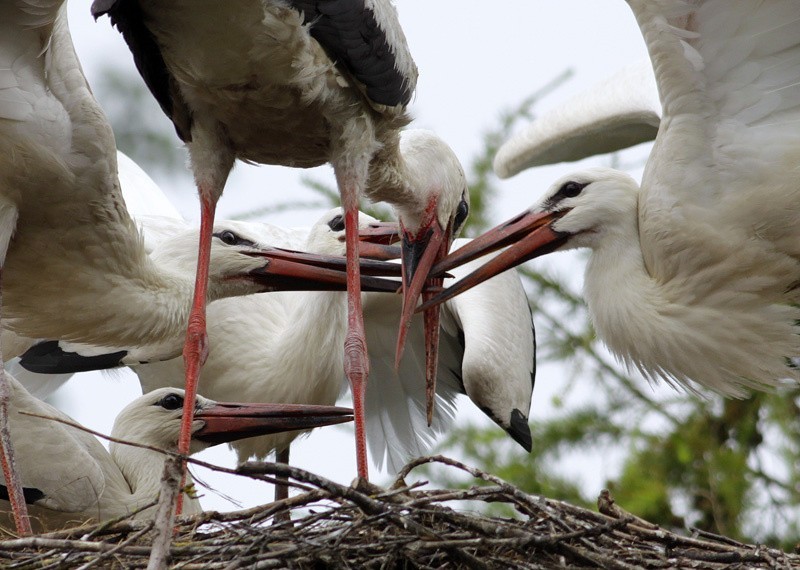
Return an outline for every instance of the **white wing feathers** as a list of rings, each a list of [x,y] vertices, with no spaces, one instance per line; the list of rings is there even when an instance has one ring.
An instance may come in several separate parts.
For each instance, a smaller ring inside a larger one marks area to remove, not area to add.
[[[547,164],[579,160],[589,156],[612,152],[654,139],[659,127],[661,108],[650,59],[646,59],[626,67],[607,79],[538,117],[522,131],[502,145],[494,160],[494,169],[502,179],[512,176],[527,168]]]

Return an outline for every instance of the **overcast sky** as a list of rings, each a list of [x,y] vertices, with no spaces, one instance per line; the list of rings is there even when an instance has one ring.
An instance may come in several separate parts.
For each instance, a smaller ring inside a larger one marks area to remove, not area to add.
[[[569,83],[542,102],[537,111],[544,111],[647,54],[632,14],[623,0],[497,0],[488,3],[471,0],[397,1],[401,21],[420,72],[416,95],[411,108],[416,127],[432,129],[449,142],[466,166],[481,148],[481,134],[496,125],[500,113],[519,104],[522,100],[569,67],[576,73]],[[217,215],[221,218],[284,199],[290,193],[294,200],[309,194],[300,182],[300,175],[310,175],[333,184],[329,166],[308,172],[276,167],[251,167],[239,164],[228,184]],[[95,24],[89,13],[89,0],[72,0],[68,8],[73,39],[91,85],[108,65],[133,69],[131,57],[122,39],[105,17]],[[69,414],[99,430],[110,426],[112,414],[137,394],[138,387],[130,378],[111,381],[94,377],[71,383]],[[355,475],[354,448],[348,431],[340,428],[314,434],[293,451],[296,463],[345,483]],[[494,221],[505,219],[530,204],[557,177],[577,166],[573,164],[534,169],[501,184],[501,193],[491,215]],[[540,368],[531,416],[532,421],[548,413],[550,396],[559,389],[560,376],[557,366]],[[199,218],[196,194],[190,184],[176,186],[173,179],[159,180],[185,217],[195,220]],[[215,484],[247,505],[261,503],[271,495],[271,489],[261,484],[258,492],[241,482],[215,478]],[[288,225],[306,225],[323,212],[284,213],[266,221]],[[208,492],[203,504],[208,508],[230,509],[236,506]],[[102,417],[86,403],[86,394],[109,399]],[[461,407],[468,410],[458,421],[483,421],[466,398]],[[611,460],[600,458],[590,468],[599,481]],[[231,463],[231,459],[222,451],[204,457]],[[539,329],[540,338],[548,332]]]

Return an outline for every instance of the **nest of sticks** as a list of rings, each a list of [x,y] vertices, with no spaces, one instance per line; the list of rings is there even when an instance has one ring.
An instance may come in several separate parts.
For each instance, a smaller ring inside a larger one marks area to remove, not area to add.
[[[301,492],[285,500],[242,511],[226,513],[209,512],[178,520],[168,555],[169,567],[189,569],[283,568],[555,568],[800,568],[800,556],[761,546],[749,545],[695,530],[688,537],[658,527],[620,509],[605,491],[598,500],[599,512],[526,493],[492,475],[440,456],[417,459],[405,467],[389,490],[362,481],[348,487],[294,467],[272,463],[249,463],[238,470],[244,475],[273,482],[274,477],[288,477]],[[48,569],[77,568],[147,568],[154,533],[152,521],[126,519],[31,537],[0,540],[0,564],[3,568]],[[434,462],[465,471],[476,479],[476,485],[466,489],[450,490],[427,489],[424,482],[405,484],[412,470],[422,464]],[[514,507],[518,518],[490,517],[477,512],[464,502],[505,503]]]

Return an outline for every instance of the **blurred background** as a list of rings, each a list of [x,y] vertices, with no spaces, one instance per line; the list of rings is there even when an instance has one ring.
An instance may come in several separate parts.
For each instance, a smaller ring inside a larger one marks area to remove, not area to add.
[[[797,390],[740,401],[723,400],[711,394],[694,395],[655,385],[621,368],[596,340],[580,295],[586,254],[564,253],[530,263],[522,271],[534,315],[539,345],[537,379],[530,416],[535,450],[528,455],[463,397],[454,429],[437,451],[491,471],[528,491],[579,504],[593,504],[602,487],[610,489],[622,507],[666,527],[695,527],[741,539],[792,548],[800,530],[800,427]],[[466,169],[472,192],[472,211],[465,233],[470,236],[514,215],[532,203],[556,178],[576,168],[595,165],[622,167],[638,179],[650,148],[645,144],[618,154],[529,170],[507,181],[497,180],[490,166],[500,143],[540,114],[647,54],[630,9],[621,0],[498,1],[440,0],[433,2],[396,1],[400,19],[421,74],[411,110],[415,127],[433,129],[452,146]],[[121,36],[103,19],[95,24],[89,13],[89,0],[70,1],[70,30],[90,84],[113,124],[118,146],[147,170],[187,219],[199,220],[198,202],[181,143],[140,79]],[[331,168],[304,170],[237,164],[218,209],[217,219],[240,218],[289,226],[308,226],[337,200]],[[129,371],[77,376],[52,397],[55,404],[87,426],[108,433],[116,413],[141,391],[135,378]],[[355,476],[355,457],[351,426],[320,430],[292,445],[292,463],[345,484]],[[206,509],[227,510],[264,503],[273,495],[269,485],[195,469]],[[233,467],[234,455],[220,447],[199,456],[206,461]],[[424,476],[441,485],[472,485],[435,469]],[[389,481],[392,474],[372,471],[377,483]]]

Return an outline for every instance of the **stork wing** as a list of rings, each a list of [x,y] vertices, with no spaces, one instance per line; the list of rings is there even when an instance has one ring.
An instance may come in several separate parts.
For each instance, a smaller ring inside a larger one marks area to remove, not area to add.
[[[365,328],[370,360],[370,380],[367,384],[365,403],[368,442],[372,459],[380,470],[386,461],[386,468],[394,474],[411,458],[426,455],[439,436],[450,427],[455,413],[455,397],[464,392],[461,382],[461,362],[464,349],[457,336],[449,335],[444,327],[440,336],[439,363],[436,388],[436,406],[432,425],[428,427],[426,416],[424,335],[421,315],[415,315],[408,333],[406,345],[399,369],[395,371],[394,360],[402,301],[399,296],[373,293],[363,295]],[[453,320],[444,305],[442,312],[442,321]]]
[[[539,116],[521,132],[503,144],[494,159],[494,169],[502,179],[512,176],[527,168],[554,163],[579,160],[589,156],[617,151],[655,138],[660,120],[661,107],[650,61],[644,60],[624,68],[614,75],[555,108]]]
[[[65,6],[44,2],[4,2],[0,4],[0,163],[0,193],[17,208],[19,218],[4,269],[4,317],[19,317],[17,331],[29,337],[70,337],[91,342],[100,340],[95,328],[87,325],[87,318],[96,324],[97,315],[70,309],[78,304],[70,295],[98,300],[113,291],[119,279],[138,278],[148,260],[136,227],[126,210],[119,189],[114,140],[111,128],[86,83],[69,34]]]
[[[120,186],[127,210],[135,219],[144,216],[157,216],[178,221],[183,221],[183,217],[175,207],[160,187],[156,183],[137,163],[118,149],[117,156],[118,174]]]
[[[685,248],[686,240],[708,243],[710,248],[727,231],[742,232],[749,238],[770,240],[777,250],[800,258],[800,243],[797,239],[799,191],[796,174],[800,161],[800,5],[792,0],[697,0],[677,2],[670,0],[629,0],[640,26],[652,60],[663,108],[662,126],[644,176],[640,212],[642,246],[649,271],[658,279],[670,278],[680,271],[690,273],[704,264],[703,259],[691,260],[673,254]],[[670,240],[664,239],[664,227],[670,227]]]
[[[147,27],[138,0],[96,0],[92,3],[91,12],[95,19],[103,15],[108,15],[113,25],[118,28],[133,55],[134,62],[145,83],[165,113],[172,121],[179,137],[185,142],[191,141],[191,114],[166,66],[161,50],[152,33]]]
[[[289,4],[302,13],[304,22],[309,25],[311,36],[323,47],[334,62],[356,80],[365,93],[369,101],[379,109],[397,107],[404,108],[410,101],[416,85],[418,72],[410,53],[394,7],[390,2],[378,0],[342,0],[335,2],[320,0],[289,0]]]
[[[372,457],[379,467],[386,461],[388,469],[395,472],[411,458],[426,454],[439,435],[447,430],[452,423],[456,395],[465,393],[478,408],[504,429],[525,448],[531,449],[530,433],[527,423],[531,400],[535,370],[535,341],[528,302],[517,272],[508,271],[479,285],[442,305],[439,363],[437,381],[437,405],[433,425],[429,428],[426,421],[424,376],[425,356],[421,318],[418,314],[412,323],[399,371],[394,370],[394,355],[401,300],[395,296],[370,294],[364,296],[365,329],[370,357],[370,377],[366,397],[367,434]],[[453,270],[454,280],[467,274],[480,265],[481,259]],[[466,240],[455,240],[452,249],[460,247]]]
[[[64,512],[75,513],[90,510],[98,501],[106,486],[106,471],[116,468],[118,478],[122,477],[108,454],[99,442],[91,435],[54,421],[26,415],[22,412],[69,420],[71,419],[49,405],[31,396],[13,377],[9,377],[12,388],[12,393],[9,417],[10,429],[16,452],[17,467],[23,486],[27,489],[26,500],[37,505]],[[103,465],[104,458],[108,465]],[[5,481],[0,474],[4,486]]]

